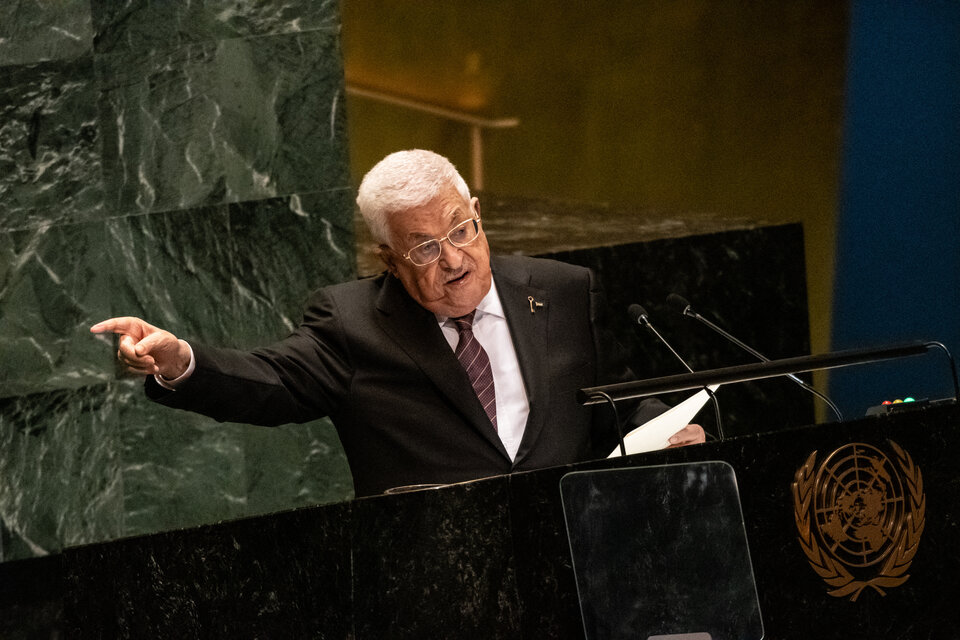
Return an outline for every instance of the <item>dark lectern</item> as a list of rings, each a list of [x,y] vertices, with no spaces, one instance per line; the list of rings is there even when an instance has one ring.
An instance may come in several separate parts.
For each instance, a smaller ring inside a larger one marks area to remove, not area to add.
[[[645,469],[730,469],[735,475],[765,638],[957,638],[960,615],[951,586],[960,576],[960,488],[956,462],[960,443],[960,407],[950,404],[842,423],[796,428],[701,445],[495,478],[450,487],[375,498],[70,549],[57,556],[0,565],[0,610],[10,627],[40,618],[66,638],[386,638],[581,639],[585,633],[576,583],[579,558],[570,552],[560,483],[567,474],[593,474],[604,481],[637,471],[638,492],[655,495],[669,491],[660,477],[642,478]],[[740,597],[751,590],[743,572],[740,595],[718,588],[734,574],[720,557],[698,569],[699,583],[684,575],[676,599],[693,593],[716,610],[739,607]],[[743,555],[734,538],[718,541],[702,530],[697,536],[704,550]],[[648,560],[662,570],[670,547],[668,535]],[[617,546],[631,545],[638,525],[624,521]],[[714,483],[690,477],[691,496],[698,482],[706,499]],[[714,523],[720,513],[708,500],[698,508]]]

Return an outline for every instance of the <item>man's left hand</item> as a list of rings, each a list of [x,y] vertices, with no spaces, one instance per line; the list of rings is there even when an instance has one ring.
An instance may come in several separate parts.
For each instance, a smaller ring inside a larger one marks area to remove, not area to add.
[[[668,441],[671,444],[666,448],[672,448],[705,442],[705,431],[700,425],[694,424],[688,424],[687,426],[670,437]]]

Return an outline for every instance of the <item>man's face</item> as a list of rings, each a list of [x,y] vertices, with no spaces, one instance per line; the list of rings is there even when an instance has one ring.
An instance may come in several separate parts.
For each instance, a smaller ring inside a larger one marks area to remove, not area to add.
[[[491,279],[489,247],[482,227],[477,238],[469,245],[457,248],[444,239],[441,243],[441,256],[436,262],[423,266],[414,265],[410,260],[403,258],[403,254],[419,244],[429,240],[443,238],[457,223],[479,216],[479,203],[476,197],[468,201],[450,184],[426,205],[388,216],[387,225],[392,246],[381,245],[381,256],[390,272],[400,280],[411,297],[423,307],[436,314],[451,317],[458,317],[473,310],[490,289]]]

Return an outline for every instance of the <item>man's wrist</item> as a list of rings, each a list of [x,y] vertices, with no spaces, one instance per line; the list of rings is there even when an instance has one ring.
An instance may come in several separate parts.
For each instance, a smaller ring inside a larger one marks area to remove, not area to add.
[[[185,368],[182,368],[182,373],[171,378],[167,377],[162,374],[156,374],[154,377],[159,385],[169,390],[175,390],[179,385],[187,380],[192,374],[195,369],[195,359],[193,351],[189,344],[183,340],[179,340],[181,347],[181,351],[182,359],[186,364]]]

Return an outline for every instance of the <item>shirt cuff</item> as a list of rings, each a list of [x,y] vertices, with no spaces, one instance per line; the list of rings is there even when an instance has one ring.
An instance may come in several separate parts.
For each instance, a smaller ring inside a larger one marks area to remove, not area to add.
[[[187,346],[190,352],[190,361],[188,366],[184,373],[174,379],[167,379],[159,374],[155,374],[154,377],[157,383],[162,387],[173,392],[182,382],[184,382],[191,376],[195,369],[195,359],[193,350],[188,343],[184,342]]]

